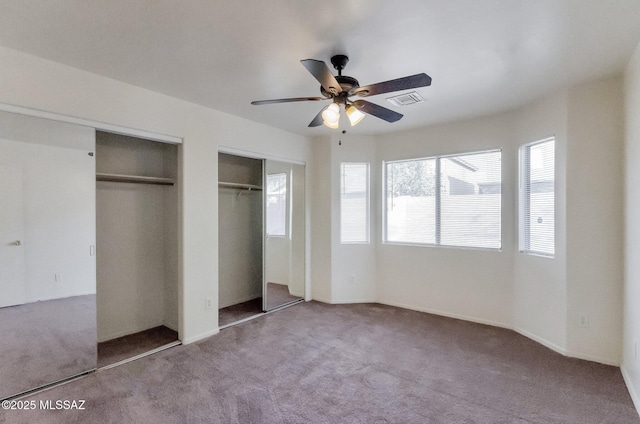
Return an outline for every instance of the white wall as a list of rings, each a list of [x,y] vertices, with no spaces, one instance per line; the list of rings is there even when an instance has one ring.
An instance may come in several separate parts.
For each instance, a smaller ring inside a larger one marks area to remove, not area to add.
[[[216,305],[218,300],[217,274],[218,268],[217,189],[217,151],[222,146],[303,162],[311,161],[309,139],[190,103],[6,48],[0,48],[0,103],[19,106],[162,134],[167,134],[184,138],[180,152],[181,198],[179,215],[181,220],[180,271],[182,275],[180,336],[184,343],[218,333],[217,309],[206,310],[204,299],[211,298]]]
[[[622,345],[623,272],[623,188],[624,184],[623,167],[623,107],[622,78],[612,78],[572,87],[568,92],[568,124],[566,216],[567,242],[567,350],[569,355],[617,365],[621,363]],[[580,326],[580,316],[587,317],[587,326]]]
[[[24,253],[24,266],[25,302],[32,302],[80,295],[95,294],[95,257],[90,255],[90,246],[95,245],[95,229],[94,225],[95,207],[95,159],[88,154],[94,151],[95,139],[93,129],[0,112],[0,164],[7,164],[20,169],[22,176],[24,238],[20,247]],[[56,282],[56,273],[60,278]]]
[[[341,179],[340,175],[341,163],[346,162],[365,162],[370,164],[370,207],[373,212],[379,203],[378,188],[376,183],[379,179],[380,171],[376,163],[376,148],[374,138],[367,136],[336,135],[330,139],[331,161],[331,201],[332,233],[332,303],[374,302],[376,298],[376,241],[378,237],[377,227],[374,223],[376,214],[371,212],[372,222],[370,226],[370,244],[342,244],[340,234],[341,213],[340,208],[340,187]]]
[[[624,377],[637,409],[640,411],[640,354],[637,343],[640,339],[640,259],[640,202],[640,193],[638,189],[640,185],[640,43],[626,68],[624,84],[624,115],[625,119],[624,148],[625,161],[624,166],[625,178],[624,229],[625,233],[624,242],[624,335],[622,369]]]
[[[512,228],[513,272],[513,328],[523,334],[562,353],[566,347],[566,319],[567,303],[566,290],[566,180],[567,106],[566,93],[559,93],[524,107],[514,112],[513,140],[515,144],[507,158],[508,163],[514,171],[510,176],[513,190],[517,190],[518,149],[521,145],[551,136],[555,137],[555,252],[554,258],[518,253],[517,227]],[[512,209],[514,225],[518,225],[517,195],[514,195]]]
[[[396,245],[377,243],[378,302],[503,326],[511,326],[511,308],[513,284],[512,264],[515,232],[514,215],[515,208],[514,187],[515,171],[512,163],[513,157],[512,115],[508,113],[480,119],[441,125],[420,130],[377,136],[377,168],[382,167],[380,162],[500,148],[503,149],[502,230],[503,246],[501,251]],[[382,183],[378,182],[377,193],[382,191]],[[383,225],[379,219],[378,229]],[[382,217],[381,208],[378,215]]]
[[[311,198],[309,210],[313,224],[310,229],[311,253],[310,273],[312,282],[310,295],[313,299],[330,303],[332,299],[332,231],[332,175],[332,167],[326,165],[331,163],[331,139],[322,137],[315,137],[312,141],[312,153],[314,160],[308,167],[308,172],[311,177],[308,186],[313,191],[313,196],[306,196]]]
[[[329,301],[334,303],[362,301],[374,296],[378,302],[511,328],[563,354],[610,364],[620,364],[621,324],[621,184],[621,78],[611,78],[578,86],[509,112],[411,131],[375,136],[373,144],[365,138],[338,146],[336,138],[321,145],[324,161],[331,161],[331,175],[319,174],[318,178],[331,181],[331,211],[331,238],[324,243],[331,248],[331,282],[321,281],[323,289],[330,288]],[[502,247],[501,251],[384,244],[375,230],[382,228],[382,187],[381,166],[386,161],[495,149],[502,149]],[[518,153],[520,145],[555,135],[556,143],[556,252],[553,258],[518,253]],[[351,246],[339,244],[339,162],[344,161],[368,161],[372,161],[374,241],[373,246]],[[366,283],[361,286],[348,284],[348,276],[364,272]],[[584,314],[589,322],[586,328],[578,324]]]
[[[319,137],[314,139],[314,166],[312,176],[312,183],[314,190],[312,209],[313,228],[311,233],[313,256],[312,267],[313,298],[328,303],[374,302],[376,298],[376,250],[375,245],[377,237],[375,211],[379,202],[377,183],[379,172],[375,159],[375,140],[369,136],[356,136],[336,134],[330,137]],[[340,244],[340,167],[342,162],[370,162],[371,217],[370,244]]]

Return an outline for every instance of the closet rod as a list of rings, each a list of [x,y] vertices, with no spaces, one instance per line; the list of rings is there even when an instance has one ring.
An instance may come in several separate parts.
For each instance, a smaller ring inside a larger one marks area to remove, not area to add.
[[[220,182],[218,183],[219,187],[232,188],[250,190],[248,191],[255,190],[262,190],[262,187],[261,187],[257,185],[238,183],[226,182]]]
[[[96,181],[120,182],[131,183],[145,184],[166,185],[174,185],[175,181],[170,178],[140,176],[126,175],[116,174],[96,173]]]

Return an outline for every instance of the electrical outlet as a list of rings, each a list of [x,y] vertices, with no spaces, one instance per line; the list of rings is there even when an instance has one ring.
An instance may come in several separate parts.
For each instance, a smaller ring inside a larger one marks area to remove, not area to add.
[[[57,282],[61,282],[62,280],[62,274],[60,273],[56,273],[54,276],[54,281]]]
[[[348,281],[350,284],[354,284],[355,282],[355,276],[353,275],[349,275],[348,277]]]
[[[210,298],[206,298],[205,301],[205,310],[210,310],[212,307],[212,299]]]
[[[580,327],[586,328],[589,326],[589,322],[588,317],[589,316],[583,315],[579,317],[579,323]]]
[[[634,359],[638,360],[637,359],[637,343],[634,339]]]

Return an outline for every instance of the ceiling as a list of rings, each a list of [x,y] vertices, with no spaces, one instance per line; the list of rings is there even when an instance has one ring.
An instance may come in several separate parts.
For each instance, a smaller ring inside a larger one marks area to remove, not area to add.
[[[319,84],[299,62],[311,58],[325,61],[330,66],[330,56],[340,53],[351,57],[343,74],[357,78],[362,86],[423,72],[433,77],[433,86],[417,89],[426,102],[401,108],[391,105],[384,94],[366,99],[406,115],[400,121],[389,124],[370,115],[354,128],[343,128],[355,134],[371,134],[408,129],[511,109],[573,84],[620,73],[640,39],[640,0],[269,0],[103,0],[0,0],[0,45],[62,63],[302,135],[326,135],[336,131],[322,126],[315,128],[306,127],[325,103],[313,102],[252,106],[250,101],[274,98],[320,96]]]

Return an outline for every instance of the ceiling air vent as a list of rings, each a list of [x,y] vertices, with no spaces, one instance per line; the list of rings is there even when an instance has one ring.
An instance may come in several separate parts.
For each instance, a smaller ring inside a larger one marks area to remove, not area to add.
[[[387,100],[396,106],[405,106],[413,104],[420,103],[424,102],[424,99],[416,92],[411,92],[403,94],[387,98]]]

